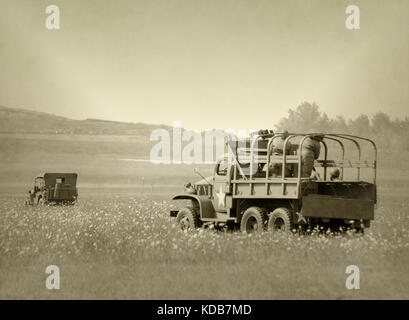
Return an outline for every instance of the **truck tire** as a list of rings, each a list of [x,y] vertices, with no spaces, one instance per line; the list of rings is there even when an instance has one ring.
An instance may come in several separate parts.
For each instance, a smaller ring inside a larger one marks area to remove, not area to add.
[[[194,208],[190,207],[186,207],[181,209],[178,213],[176,217],[176,221],[180,226],[182,230],[185,230],[192,229],[200,227],[200,220],[198,215]]]
[[[284,207],[279,207],[281,208],[276,208],[271,214],[269,218],[268,225],[268,229],[269,231],[278,232],[292,232],[292,228],[293,228],[291,211],[288,209]]]
[[[260,232],[265,231],[266,227],[267,217],[267,211],[263,208],[257,207],[253,206],[255,207],[249,207],[244,213],[241,219],[240,228],[241,232],[251,233],[256,232]]]

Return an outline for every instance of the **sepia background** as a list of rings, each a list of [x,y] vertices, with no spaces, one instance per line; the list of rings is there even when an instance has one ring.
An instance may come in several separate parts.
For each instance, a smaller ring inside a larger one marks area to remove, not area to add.
[[[314,101],[330,116],[358,117],[361,113],[370,114],[382,110],[394,118],[406,115],[409,96],[406,86],[409,76],[406,58],[409,46],[407,20],[409,5],[406,1],[322,1],[318,0],[278,1],[266,0],[138,1],[58,0],[51,2],[60,8],[61,30],[51,31],[45,28],[45,9],[50,1],[0,0],[0,59],[0,100],[3,105],[51,113],[76,119],[95,118],[172,125],[173,119],[180,119],[185,126],[201,129],[218,127],[247,128],[271,127],[293,107],[304,101]],[[351,30],[345,28],[346,7],[351,4],[359,5],[361,13],[361,30]]]
[[[408,1],[275,1],[271,0],[171,1],[53,1],[60,9],[61,30],[47,30],[45,25],[47,1],[0,0],[0,200],[0,298],[27,298],[69,299],[73,298],[218,299],[328,299],[409,298],[409,270],[408,212],[409,204],[409,104],[407,56],[409,52]],[[169,201],[173,193],[181,191],[185,182],[201,179],[193,173],[196,166],[203,175],[212,175],[212,165],[155,165],[148,162],[151,148],[150,133],[157,128],[170,129],[174,120],[181,120],[183,128],[208,129],[274,129],[279,131],[352,133],[374,139],[379,147],[378,176],[379,202],[374,223],[364,237],[276,237],[267,234],[253,238],[238,233],[228,234],[206,231],[188,236],[175,228],[167,212],[176,205]],[[24,200],[36,174],[45,171],[78,172],[80,200],[75,207],[24,207]],[[361,290],[352,291],[345,289],[345,267],[351,264],[359,265],[362,275]],[[52,263],[61,268],[61,290],[52,292],[45,288],[45,267]],[[345,8],[350,4],[359,5],[361,16],[360,30],[347,30]]]

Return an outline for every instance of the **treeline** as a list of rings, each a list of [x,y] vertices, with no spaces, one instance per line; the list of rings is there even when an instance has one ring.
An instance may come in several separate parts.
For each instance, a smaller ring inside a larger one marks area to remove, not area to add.
[[[289,132],[302,133],[318,132],[331,133],[345,133],[374,139],[379,149],[387,149],[401,151],[409,151],[409,118],[406,116],[404,120],[396,119],[392,119],[386,114],[382,112],[378,112],[371,117],[367,115],[361,115],[354,119],[350,119],[346,120],[344,117],[340,116],[331,119],[325,113],[320,111],[318,105],[313,103],[304,102],[294,110],[290,109],[287,117],[281,119],[276,126],[278,131],[288,130]]]

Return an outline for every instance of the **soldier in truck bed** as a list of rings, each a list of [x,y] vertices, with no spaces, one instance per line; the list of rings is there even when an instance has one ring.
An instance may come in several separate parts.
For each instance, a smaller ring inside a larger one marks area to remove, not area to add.
[[[280,136],[273,141],[274,142],[272,150],[274,156],[282,156],[284,152],[284,143],[287,138],[289,134],[287,130],[285,130]],[[282,174],[282,164],[278,163],[274,163],[270,165],[272,177],[280,177]],[[286,177],[291,176],[292,174],[293,169],[291,165],[286,165],[285,174]],[[288,155],[292,149],[292,144],[288,141],[287,141],[285,149],[285,154]]]
[[[287,130],[285,130],[281,135],[281,136],[274,140],[273,149],[273,153],[276,155],[283,155],[284,151],[284,143],[289,134]],[[289,154],[291,149],[292,149],[292,145],[289,140],[288,142],[287,140],[285,154],[287,155]]]
[[[313,170],[314,160],[318,159],[320,152],[321,145],[320,144],[323,138],[320,134],[315,136],[312,136],[305,139],[301,149],[302,166],[301,177],[310,177]]]

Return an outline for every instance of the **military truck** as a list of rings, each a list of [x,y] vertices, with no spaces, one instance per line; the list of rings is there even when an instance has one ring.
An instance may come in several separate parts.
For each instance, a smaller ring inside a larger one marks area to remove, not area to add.
[[[282,133],[271,136],[257,135],[251,143],[247,142],[240,152],[249,156],[250,160],[245,163],[237,157],[240,153],[236,140],[235,156],[230,163],[225,156],[215,164],[213,175],[196,182],[188,192],[175,195],[172,200],[190,200],[190,205],[178,210],[171,210],[170,214],[183,229],[213,226],[226,228],[239,229],[243,232],[257,232],[267,230],[274,232],[318,229],[342,231],[350,229],[360,232],[369,227],[373,219],[377,200],[376,175],[377,148],[375,142],[366,138],[344,134],[309,134],[289,133],[284,140]],[[303,177],[300,170],[304,164],[301,154],[302,147],[306,139],[320,135],[321,156],[314,161],[314,172],[322,172],[314,177]],[[280,155],[272,153],[275,140],[281,138],[284,142],[284,149],[291,144],[291,150]],[[271,167],[278,163],[281,173],[277,175],[271,175]],[[328,171],[336,169],[339,175],[330,175]],[[292,174],[288,173],[287,167],[292,167]],[[244,172],[249,166],[253,168]],[[363,155],[370,156],[364,159]],[[351,153],[351,147],[355,154]]]
[[[33,189],[29,190],[29,195],[26,204],[32,205],[45,204],[72,204],[78,199],[78,191],[76,186],[78,174],[76,173],[43,173],[35,177]]]

